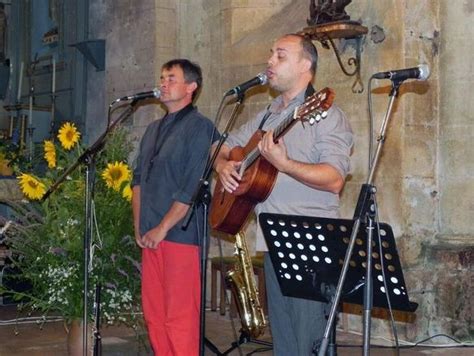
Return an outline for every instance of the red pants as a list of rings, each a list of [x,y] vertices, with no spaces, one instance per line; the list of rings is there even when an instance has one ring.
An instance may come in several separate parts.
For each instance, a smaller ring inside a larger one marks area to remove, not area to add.
[[[148,329],[149,339],[155,355],[162,356],[191,356],[199,354],[200,282],[199,247],[191,245],[162,241],[155,250],[146,248],[142,250],[142,303],[145,321]]]

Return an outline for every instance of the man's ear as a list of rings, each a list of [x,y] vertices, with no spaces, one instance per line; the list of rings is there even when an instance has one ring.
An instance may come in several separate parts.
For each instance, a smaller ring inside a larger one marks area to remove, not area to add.
[[[189,93],[193,93],[193,92],[198,89],[197,88],[198,86],[196,82],[193,82],[187,85],[187,90]]]
[[[309,59],[303,57],[301,61],[301,67],[300,67],[302,72],[304,73],[305,72],[310,71],[312,63],[311,62]]]

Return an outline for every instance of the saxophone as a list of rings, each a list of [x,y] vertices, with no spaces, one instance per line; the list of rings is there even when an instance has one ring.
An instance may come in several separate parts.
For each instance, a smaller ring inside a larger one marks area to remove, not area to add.
[[[226,281],[230,286],[235,299],[237,307],[242,323],[242,331],[252,338],[257,338],[262,335],[267,324],[258,296],[252,262],[248,250],[244,234],[240,231],[235,237],[235,255],[237,259],[234,269],[228,272],[226,276]]]

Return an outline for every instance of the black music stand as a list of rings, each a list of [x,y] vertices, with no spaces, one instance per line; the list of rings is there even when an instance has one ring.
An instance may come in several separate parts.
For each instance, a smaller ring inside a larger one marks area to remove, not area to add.
[[[315,300],[328,303],[332,302],[332,295],[328,294],[327,290],[333,290],[338,283],[339,278],[352,231],[354,220],[337,219],[262,213],[259,217],[259,222],[268,246],[272,263],[283,294],[287,296]],[[414,312],[418,305],[409,301],[404,279],[392,230],[388,224],[381,223],[379,232],[382,240],[383,264],[379,252],[378,241],[373,240],[372,264],[373,268],[373,305],[383,308],[388,308],[385,292],[389,293],[392,309]],[[366,249],[366,233],[363,227],[358,233],[356,240],[356,246],[351,258],[347,275],[342,292],[342,301],[350,303],[363,305],[365,279],[367,262]],[[388,290],[384,287],[384,274]],[[378,235],[377,226],[374,234]]]

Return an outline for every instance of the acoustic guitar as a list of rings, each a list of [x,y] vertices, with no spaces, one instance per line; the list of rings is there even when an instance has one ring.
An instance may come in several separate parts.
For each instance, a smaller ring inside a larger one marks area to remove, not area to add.
[[[252,136],[245,147],[237,146],[230,151],[230,160],[240,162],[239,174],[242,178],[237,189],[232,194],[225,191],[220,181],[217,181],[212,198],[210,210],[210,224],[212,228],[218,231],[234,235],[241,230],[249,215],[256,205],[266,199],[272,191],[278,172],[276,168],[261,155],[257,145],[266,132],[258,129]],[[329,88],[325,88],[306,98],[305,102],[296,108],[293,113],[283,120],[274,131],[273,138],[275,143],[289,131],[298,121],[307,122],[312,125],[327,117],[327,111],[332,105],[335,95],[334,91]]]

